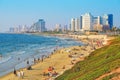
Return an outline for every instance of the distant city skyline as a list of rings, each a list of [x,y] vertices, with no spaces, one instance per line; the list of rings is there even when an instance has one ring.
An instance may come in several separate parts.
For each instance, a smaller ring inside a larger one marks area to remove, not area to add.
[[[30,26],[29,27],[25,25],[23,26],[19,25],[18,27],[10,27],[8,32],[13,33],[24,33],[29,32],[27,33],[32,32],[43,32],[48,31],[63,32],[71,31],[74,32],[80,32],[93,31],[97,31],[99,32],[108,30],[112,30],[115,26],[113,26],[113,20],[114,22],[113,15],[114,14],[105,14],[101,16],[95,16],[90,13],[86,13],[84,14],[83,14],[79,17],[75,18],[71,18],[71,20],[69,25],[67,28],[67,25],[61,26],[61,24],[56,24],[54,28],[51,29],[53,30],[48,30],[45,25],[47,25],[44,23],[46,23],[44,19],[40,19],[36,22]]]
[[[2,32],[6,31],[11,27],[16,27],[20,25],[25,25],[30,26],[34,23],[39,19],[41,18],[45,20],[46,22],[46,27],[49,29],[54,28],[56,23],[58,23],[62,25],[62,26],[67,24],[68,26],[70,22],[69,22],[71,18],[78,17],[82,16],[80,15],[82,14],[90,12],[92,15],[97,16],[107,14],[113,14],[114,16],[114,26],[120,27],[120,20],[119,22],[120,14],[120,10],[119,3],[120,5],[120,0],[98,0],[100,1],[94,0],[59,0],[18,0],[0,0],[0,32]]]
[[[116,26],[113,25],[114,18],[113,20],[113,14],[105,14],[101,16],[102,15],[96,16],[95,16],[90,13],[84,13],[86,14],[82,14],[80,17],[74,18],[72,18],[70,22],[70,31],[74,31],[72,32],[77,31],[100,31],[113,30],[111,29]]]

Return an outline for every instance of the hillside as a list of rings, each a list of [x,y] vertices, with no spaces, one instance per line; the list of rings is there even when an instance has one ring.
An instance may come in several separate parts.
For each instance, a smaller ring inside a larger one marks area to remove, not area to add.
[[[56,80],[94,80],[100,76],[106,73],[108,73],[115,69],[120,67],[120,37],[118,37],[112,41],[111,44],[96,50],[93,52],[92,52],[90,56],[86,57],[87,58],[83,61],[79,62],[71,69],[64,72],[64,74],[56,78]]]

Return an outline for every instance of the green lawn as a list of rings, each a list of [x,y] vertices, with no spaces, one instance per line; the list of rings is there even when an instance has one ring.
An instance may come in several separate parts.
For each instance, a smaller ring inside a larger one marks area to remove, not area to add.
[[[120,37],[117,37],[111,44],[111,45],[103,47],[103,48],[95,50],[97,51],[92,52],[90,56],[86,57],[87,58],[83,61],[79,62],[71,69],[64,72],[64,74],[56,78],[56,80],[93,80],[105,73],[112,71],[112,70],[117,68],[120,67]]]

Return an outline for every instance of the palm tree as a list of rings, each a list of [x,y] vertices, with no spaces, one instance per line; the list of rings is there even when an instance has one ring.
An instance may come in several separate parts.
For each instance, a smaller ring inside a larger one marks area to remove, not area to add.
[[[113,27],[112,30],[114,33],[114,35],[116,35],[117,27]]]

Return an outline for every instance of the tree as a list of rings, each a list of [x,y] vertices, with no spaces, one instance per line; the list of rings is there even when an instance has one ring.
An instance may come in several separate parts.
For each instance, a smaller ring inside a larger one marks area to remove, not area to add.
[[[114,33],[114,35],[116,35],[117,27],[115,25],[112,29],[112,30]]]

